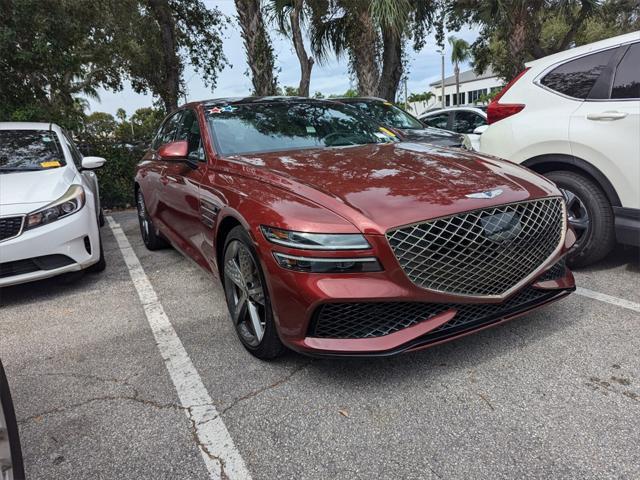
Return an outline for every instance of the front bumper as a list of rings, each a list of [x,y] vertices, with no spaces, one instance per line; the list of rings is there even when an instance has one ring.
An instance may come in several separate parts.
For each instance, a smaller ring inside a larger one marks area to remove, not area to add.
[[[511,319],[566,296],[575,289],[573,274],[563,265],[560,270],[557,264],[576,239],[569,229],[562,250],[544,265],[535,279],[503,299],[493,298],[479,299],[432,292],[418,287],[410,281],[398,263],[383,236],[366,236],[373,248],[369,251],[362,252],[362,256],[376,256],[384,269],[380,272],[345,274],[313,274],[287,271],[278,266],[271,254],[275,247],[257,238],[258,249],[263,252],[261,259],[265,270],[274,314],[281,340],[290,348],[301,353],[323,356],[384,356],[422,348],[449,340]],[[348,320],[357,328],[369,320],[376,325],[368,331],[350,334],[348,329],[318,329],[319,312],[328,307],[334,309],[330,313],[336,317],[340,305],[350,308],[363,308],[349,320],[342,318],[335,321],[342,328]],[[375,317],[392,317],[393,326],[381,328]],[[291,254],[290,250],[276,249]]]
[[[98,223],[91,206],[87,204],[79,212],[49,224],[27,231],[12,239],[0,242],[0,288],[52,277],[63,273],[82,270],[98,262],[100,255],[100,240]]]

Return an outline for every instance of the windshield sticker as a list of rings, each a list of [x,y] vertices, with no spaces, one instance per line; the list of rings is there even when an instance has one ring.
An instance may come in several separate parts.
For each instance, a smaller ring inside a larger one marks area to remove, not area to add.
[[[315,134],[316,132],[316,131],[315,127],[311,126],[306,126],[306,132],[310,134]]]
[[[221,108],[219,107],[214,107],[207,112],[210,114],[231,113],[238,109],[235,107],[229,105]]]
[[[61,165],[61,163],[57,160],[53,160],[49,161],[46,161],[40,162],[40,166],[43,168],[53,168],[60,167]]]
[[[397,137],[396,136],[393,132],[383,127],[379,127],[379,130],[383,133],[393,138]]]

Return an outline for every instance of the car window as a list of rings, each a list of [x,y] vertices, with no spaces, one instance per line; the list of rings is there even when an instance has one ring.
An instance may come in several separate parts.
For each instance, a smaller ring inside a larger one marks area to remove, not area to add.
[[[404,129],[421,129],[425,127],[416,119],[406,112],[389,102],[375,101],[363,101],[361,102],[350,102],[347,104],[354,106],[364,113],[372,117],[381,123],[387,126]]]
[[[152,144],[152,149],[157,149],[161,146],[165,144],[169,143],[173,141],[176,133],[180,125],[180,121],[182,116],[182,111],[176,113],[172,116],[165,120],[161,127]]]
[[[206,107],[207,120],[213,134],[212,139],[221,155],[228,155],[314,148],[333,147],[391,142],[395,139],[382,131],[378,123],[361,113],[353,107],[335,102],[309,101],[277,101],[273,102],[243,103],[232,105],[213,105]]]
[[[542,78],[541,84],[557,92],[579,99],[586,99],[601,73],[607,66],[611,57],[616,52],[616,48],[587,55],[565,63],[557,67]]]
[[[41,170],[66,166],[65,158],[56,133],[48,130],[0,130],[0,171]]]
[[[481,116],[476,113],[469,111],[457,111],[454,116],[454,120],[452,130],[458,133],[466,133],[464,134],[473,133],[476,127],[482,126],[487,124],[486,120]]]
[[[627,51],[618,66],[614,80],[611,95],[611,99],[640,98],[640,43],[635,43]]]
[[[186,110],[182,117],[182,122],[180,127],[174,140],[186,140],[188,143],[188,158],[198,161],[204,160],[204,152],[202,148],[200,129],[196,113],[192,110]]]
[[[63,140],[67,147],[70,152],[72,159],[75,165],[79,168],[81,168],[82,160],[83,156],[79,151],[77,147],[66,131],[63,131]]]
[[[448,123],[449,113],[442,113],[440,114],[436,114],[431,116],[425,117],[421,120],[425,123],[430,126],[443,129],[448,129]]]

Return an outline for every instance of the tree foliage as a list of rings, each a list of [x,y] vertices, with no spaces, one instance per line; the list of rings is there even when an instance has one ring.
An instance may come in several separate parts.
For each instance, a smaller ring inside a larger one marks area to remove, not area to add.
[[[480,26],[480,33],[472,48],[475,71],[482,72],[490,66],[506,82],[523,70],[525,62],[558,52],[574,46],[633,31],[639,28],[640,3],[635,0],[457,0],[444,3],[440,23],[442,28],[457,30],[465,23]]]

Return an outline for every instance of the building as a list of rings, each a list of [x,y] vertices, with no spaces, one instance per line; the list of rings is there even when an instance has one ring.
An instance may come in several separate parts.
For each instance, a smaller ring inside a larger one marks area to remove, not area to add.
[[[501,89],[504,84],[492,71],[490,67],[481,75],[478,75],[472,70],[461,72],[459,76],[459,101],[456,101],[456,82],[455,75],[444,78],[445,92],[445,107],[470,105],[479,104],[486,104],[481,99],[483,95],[487,95],[497,90]],[[415,102],[410,104],[410,108],[414,114],[419,115],[428,110],[441,107],[442,103],[442,84],[441,79],[430,83],[430,92],[434,94],[433,98],[427,102]]]

